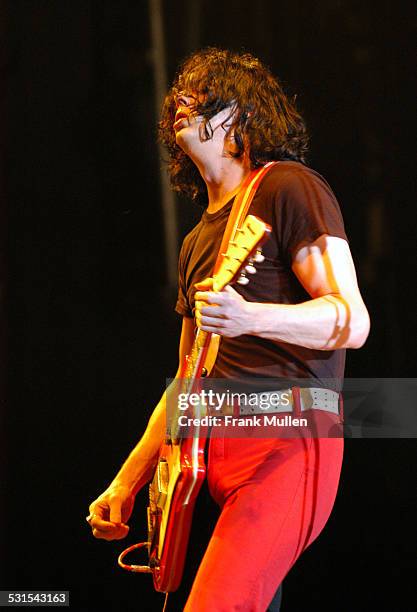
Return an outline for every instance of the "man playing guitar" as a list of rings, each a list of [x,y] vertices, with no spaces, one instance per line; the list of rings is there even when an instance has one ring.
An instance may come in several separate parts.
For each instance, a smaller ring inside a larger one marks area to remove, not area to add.
[[[327,398],[337,399],[344,368],[345,349],[361,347],[369,334],[369,316],[361,297],[338,203],[326,181],[303,163],[308,143],[304,121],[274,75],[254,56],[211,48],[194,53],[181,67],[165,100],[159,133],[170,154],[169,168],[173,187],[205,206],[201,220],[184,240],[179,261],[179,292],[176,310],[183,318],[179,349],[179,374],[193,343],[196,325],[202,330],[220,335],[221,341],[211,377],[255,382],[266,379],[278,384],[281,379],[305,379],[305,388],[290,387],[288,414],[309,413],[318,418],[341,418],[340,410]],[[294,435],[281,438],[279,434],[260,437],[247,428],[241,436],[217,435],[209,439],[207,476],[210,492],[221,509],[220,516],[199,568],[185,608],[187,612],[204,612],[242,610],[264,612],[288,571],[308,545],[320,534],[331,512],[338,487],[343,451],[343,437]],[[277,160],[262,180],[249,211],[273,228],[252,284],[213,291],[210,278],[233,201],[251,170]],[[89,521],[94,537],[109,540],[125,538],[136,494],[151,479],[166,430],[166,392],[149,419],[147,429],[108,488],[90,506]],[[330,390],[323,381],[336,381]]]

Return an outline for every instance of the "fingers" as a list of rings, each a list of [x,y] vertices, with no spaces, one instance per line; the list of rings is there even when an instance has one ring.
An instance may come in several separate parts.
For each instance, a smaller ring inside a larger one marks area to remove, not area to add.
[[[122,521],[129,518],[133,504],[133,499],[125,499],[116,493],[111,493],[90,505],[90,514],[86,519],[92,529],[93,536],[99,539],[111,540],[124,538],[130,529],[127,524]],[[125,504],[125,509],[122,504]]]
[[[212,318],[224,318],[224,316],[227,312],[227,305],[211,305],[207,306],[204,302],[196,302],[196,313],[200,316],[204,315],[208,316]]]
[[[219,328],[221,327],[217,325],[215,326],[211,326],[206,324],[202,324],[201,327],[201,328],[203,331],[221,335],[226,336],[230,335],[226,333],[222,333],[222,328]]]
[[[197,291],[195,294],[195,317],[197,326],[201,327],[203,323],[203,315],[207,315],[211,318],[215,318],[220,319],[224,317],[224,314],[219,307],[220,307],[223,301],[223,297],[221,293],[206,291]],[[203,283],[197,283],[195,286],[202,289],[206,281],[201,282]]]
[[[231,286],[226,286],[222,292],[197,291],[195,295],[195,315],[197,326],[204,331],[218,334],[222,336],[233,337],[248,333],[248,321],[250,321],[248,314],[248,302],[237,292]]]
[[[243,300],[242,296],[232,287],[230,285],[226,285],[224,289],[220,292],[206,291],[202,291],[200,290],[196,292],[194,298],[196,303],[199,302],[204,302],[208,304],[220,305],[236,298],[240,301]],[[195,286],[197,287],[198,283]]]
[[[197,326],[204,327],[204,331],[218,331],[219,328],[224,326],[224,319],[228,318],[229,309],[228,302],[221,293],[207,292],[197,292],[195,296],[195,317]]]
[[[111,540],[124,538],[127,534],[129,530],[129,526],[121,522],[115,522],[103,520],[96,514],[92,513],[86,518],[92,530],[93,536],[99,539]]]
[[[225,293],[221,292],[199,291],[197,291],[194,296],[195,302],[199,301],[204,302],[210,304],[220,304],[224,301],[225,297]]]
[[[109,525],[104,529],[100,529],[93,526],[92,533],[95,538],[109,541],[113,540],[117,540],[125,538],[129,531],[129,526],[124,524],[117,525]]]
[[[202,318],[199,325],[204,331],[208,331],[221,334],[226,327],[226,321],[218,319]]]
[[[225,316],[225,304],[221,303],[224,301],[220,298],[221,294],[204,292],[197,292],[195,295],[195,317],[197,326],[201,326],[203,316],[207,316],[213,319],[223,319]]]
[[[208,306],[201,308],[196,308],[195,314],[195,318],[197,326],[208,332],[220,333],[220,330],[223,329],[226,323],[228,309],[224,307],[220,308],[216,306]]]
[[[96,501],[89,505],[89,510],[90,514],[89,517],[86,517],[87,522],[91,522],[89,520],[90,517],[99,517],[100,519],[104,519],[108,518],[108,504],[103,501]]]
[[[209,277],[200,282],[194,284],[195,288],[201,291],[209,291],[212,289],[213,283],[213,278]]]

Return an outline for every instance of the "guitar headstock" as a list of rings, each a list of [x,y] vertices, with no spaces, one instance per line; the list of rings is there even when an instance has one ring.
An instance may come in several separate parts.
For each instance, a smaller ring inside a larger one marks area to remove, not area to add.
[[[213,281],[213,291],[220,291],[228,284],[236,280],[241,284],[247,284],[249,280],[245,273],[251,274],[255,273],[257,268],[252,264],[261,262],[264,258],[261,252],[261,247],[267,238],[272,228],[260,219],[253,215],[248,215],[245,220],[241,228],[237,229],[236,234],[233,240],[229,242],[228,248],[226,253],[222,254],[222,261],[218,271],[214,276]]]

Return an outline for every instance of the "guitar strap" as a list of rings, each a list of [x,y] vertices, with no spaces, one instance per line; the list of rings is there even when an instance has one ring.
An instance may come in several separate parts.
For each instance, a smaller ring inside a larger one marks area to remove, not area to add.
[[[268,162],[267,164],[250,172],[246,178],[234,201],[224,233],[213,271],[212,276],[216,274],[220,267],[228,247],[229,242],[234,239],[237,230],[242,224],[246,216],[260,182],[265,175],[277,162]],[[216,360],[221,336],[214,333],[210,333],[210,337],[205,360],[204,359],[206,375],[210,373]]]
[[[264,166],[255,169],[249,173],[245,180],[234,201],[228,220],[224,233],[213,271],[213,276],[218,270],[223,260],[224,254],[226,253],[229,242],[234,239],[237,230],[242,224],[246,216],[260,182],[265,175],[277,162],[267,162]]]

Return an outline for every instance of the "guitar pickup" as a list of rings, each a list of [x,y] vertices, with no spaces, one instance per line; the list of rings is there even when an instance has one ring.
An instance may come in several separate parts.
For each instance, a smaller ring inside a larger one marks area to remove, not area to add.
[[[161,509],[164,506],[168,492],[169,478],[169,467],[167,461],[161,459],[158,464],[157,471],[157,475],[158,497],[157,504]]]

